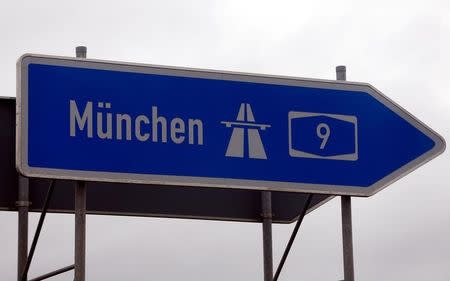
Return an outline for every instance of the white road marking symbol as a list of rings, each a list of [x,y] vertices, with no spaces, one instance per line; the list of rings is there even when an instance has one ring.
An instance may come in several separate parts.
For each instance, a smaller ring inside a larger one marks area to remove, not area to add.
[[[248,147],[248,157],[256,159],[268,159],[260,136],[259,130],[265,130],[272,126],[265,124],[261,124],[255,123],[255,119],[250,104],[246,103],[241,103],[239,111],[237,116],[236,121],[220,121],[229,128],[233,128],[232,134],[229,142],[225,156],[228,157],[235,157],[244,158],[244,137],[245,130],[247,131]]]

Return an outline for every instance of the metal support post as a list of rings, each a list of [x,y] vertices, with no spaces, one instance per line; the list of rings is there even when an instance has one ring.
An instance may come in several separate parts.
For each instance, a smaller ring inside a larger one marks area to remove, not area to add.
[[[86,246],[86,182],[82,181],[76,181],[75,198],[75,246],[74,253],[75,265],[75,269],[74,273],[75,281],[85,281],[85,268]],[[87,48],[84,46],[77,46],[76,49],[76,54],[77,58],[86,58]]]
[[[353,249],[352,226],[351,198],[350,196],[341,196],[341,203],[342,225],[342,231],[343,251],[344,273],[344,281],[354,281],[354,272]],[[336,66],[336,79],[346,81],[346,66]]]
[[[262,206],[263,231],[263,253],[264,275],[264,281],[273,281],[273,264],[272,241],[272,207],[271,192],[267,191],[262,191],[262,196],[261,200]]]
[[[346,81],[346,66],[340,65],[341,66],[336,66],[336,79],[340,81]]]
[[[29,182],[28,178],[19,175],[18,188],[18,201],[15,203],[18,208],[18,256],[17,271],[18,281],[21,281],[21,276],[24,271],[27,262],[28,250],[28,214],[30,202],[29,201]]]
[[[76,181],[75,200],[75,251],[74,249],[75,257],[75,281],[85,281],[85,265],[86,243],[86,183],[82,181]]]
[[[354,271],[353,250],[352,227],[351,196],[341,196],[342,227],[343,248],[344,270],[344,281],[354,281]]]
[[[79,58],[86,58],[87,56],[87,47],[85,46],[77,46],[76,49],[76,57]]]

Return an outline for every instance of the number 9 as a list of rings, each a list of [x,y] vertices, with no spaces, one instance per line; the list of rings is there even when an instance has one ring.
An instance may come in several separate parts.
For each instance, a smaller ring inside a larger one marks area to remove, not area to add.
[[[316,129],[316,133],[319,138],[322,139],[322,142],[320,146],[320,149],[324,149],[330,136],[330,126],[325,123],[320,123],[317,127]],[[325,129],[325,132],[323,133],[322,134],[322,129]]]

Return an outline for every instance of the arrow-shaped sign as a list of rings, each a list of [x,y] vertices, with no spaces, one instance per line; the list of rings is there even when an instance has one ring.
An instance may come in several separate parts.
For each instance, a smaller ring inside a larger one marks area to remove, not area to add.
[[[33,55],[25,55],[18,61],[18,140],[17,165],[20,172],[28,176],[35,177],[198,186],[370,196],[444,151],[445,143],[444,139],[369,84],[201,70]]]

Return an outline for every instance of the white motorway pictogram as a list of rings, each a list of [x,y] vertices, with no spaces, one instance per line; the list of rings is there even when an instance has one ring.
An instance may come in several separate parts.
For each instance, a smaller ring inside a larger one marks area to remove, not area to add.
[[[229,128],[233,128],[232,134],[227,148],[225,156],[230,157],[235,157],[244,158],[244,142],[245,132],[247,132],[248,156],[249,158],[258,159],[268,159],[262,142],[259,130],[263,131],[272,126],[269,125],[256,123],[250,104],[246,103],[241,103],[239,111],[237,116],[236,121],[220,121]]]

